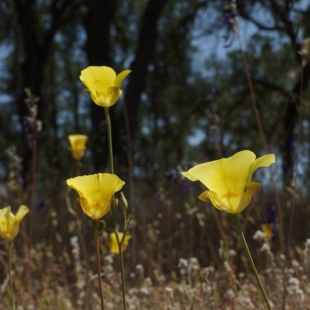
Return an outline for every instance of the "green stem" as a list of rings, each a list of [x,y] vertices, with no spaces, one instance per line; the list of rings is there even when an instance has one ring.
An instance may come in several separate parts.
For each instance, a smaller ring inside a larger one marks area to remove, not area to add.
[[[105,309],[103,296],[102,284],[101,277],[100,256],[99,239],[99,233],[98,229],[99,221],[97,220],[95,221],[94,222],[94,235],[95,239],[96,255],[97,270],[98,276],[98,280],[101,304],[101,310],[103,310]]]
[[[249,249],[243,233],[239,219],[238,214],[234,214],[236,215],[232,215],[232,216],[234,220],[235,226],[241,239],[243,246],[245,250],[248,261],[254,274],[258,284],[260,290],[267,306],[268,310],[271,310],[271,307],[268,300],[266,293],[259,277],[259,275],[256,268],[254,263]]]
[[[122,240],[119,240],[118,232],[116,228],[115,233],[118,245],[119,255],[119,260],[121,272],[122,284],[123,305],[123,309],[126,310],[126,298],[125,281],[124,268],[123,259],[122,244],[125,238],[125,230],[124,232]]]
[[[12,254],[13,242],[9,242],[9,254],[8,258],[9,276],[9,286],[11,302],[11,309],[14,310],[15,310],[15,305],[13,289],[12,271]]]
[[[112,220],[113,218],[114,229],[116,236],[117,241],[119,250],[120,265],[121,271],[122,284],[123,304],[123,309],[126,310],[126,302],[125,283],[124,268],[123,261],[123,257],[121,249],[121,243],[119,239],[118,232],[116,227],[115,210],[113,206],[112,206],[111,210]],[[105,114],[107,126],[108,141],[109,155],[109,159],[110,173],[114,174],[113,152],[112,136],[111,123],[109,113],[109,108],[105,108]],[[124,235],[125,237],[125,232]]]
[[[127,214],[126,209],[124,212],[123,210],[124,218],[124,233],[126,229],[127,231]]]
[[[109,156],[109,163],[110,173],[114,174],[113,154],[113,150],[112,137],[111,123],[109,113],[109,108],[105,108],[105,114],[107,125],[108,140]]]

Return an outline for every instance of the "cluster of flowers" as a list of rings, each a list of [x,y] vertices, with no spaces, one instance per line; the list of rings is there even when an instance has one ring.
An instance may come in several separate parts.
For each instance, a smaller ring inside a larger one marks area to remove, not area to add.
[[[248,150],[243,150],[230,157],[196,165],[186,171],[176,168],[166,174],[168,180],[178,179],[182,176],[191,181],[199,181],[208,189],[199,195],[199,199],[205,202],[211,202],[217,209],[233,215],[240,213],[249,205],[253,195],[259,191],[261,184],[252,180],[253,173],[259,168],[269,166],[275,162],[275,155],[271,154],[256,158],[255,154]],[[110,211],[112,203],[116,201],[114,194],[123,188],[125,182],[113,173],[101,173],[74,177],[67,180],[67,185],[78,192],[78,201],[84,213],[98,224],[100,219]],[[131,70],[126,70],[117,75],[112,68],[104,67],[89,67],[82,71],[80,79],[87,88],[83,92],[88,91],[95,104],[104,107],[106,111],[115,104],[122,94],[121,87],[123,81]],[[10,206],[0,210],[0,236],[11,242],[17,235],[20,222],[29,211],[28,207],[21,205],[15,217],[11,212]],[[73,158],[79,162],[82,158],[86,149],[85,145],[88,138],[84,135],[70,135],[69,139]],[[38,99],[29,94],[28,102],[31,115],[26,119],[31,126],[34,138],[41,129],[40,122],[36,120],[37,110],[35,103]],[[131,237],[116,230],[111,236],[111,252],[118,253],[119,249],[123,252]],[[242,237],[239,222],[236,218],[237,229]]]

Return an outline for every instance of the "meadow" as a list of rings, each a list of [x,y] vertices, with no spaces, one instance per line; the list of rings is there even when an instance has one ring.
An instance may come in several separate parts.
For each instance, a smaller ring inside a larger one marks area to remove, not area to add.
[[[309,116],[310,54],[309,21],[310,7],[306,1],[238,1],[168,0],[90,1],[16,1],[4,1],[0,6],[0,65],[4,67],[0,85],[0,266],[0,310],[113,310],[192,310],[209,309],[237,310],[258,309],[301,310],[310,309],[310,251],[309,158],[310,144]]]
[[[42,127],[37,117],[37,98],[28,91],[26,100],[29,110],[28,124],[32,156],[32,181],[28,195],[30,202],[29,208],[21,203],[25,197],[21,177],[21,160],[13,147],[6,151],[11,168],[3,199],[21,205],[15,215],[8,206],[0,210],[0,234],[3,239],[1,254],[2,271],[1,300],[1,309],[222,309],[306,309],[309,299],[308,295],[310,242],[304,229],[295,236],[292,222],[295,210],[305,209],[295,219],[299,227],[308,227],[308,208],[302,205],[302,200],[292,188],[288,188],[284,208],[282,207],[284,194],[278,192],[271,167],[276,161],[274,153],[258,157],[249,150],[240,151],[229,157],[204,163],[184,162],[166,173],[162,185],[153,197],[145,197],[137,203],[132,196],[128,201],[121,190],[125,184],[114,172],[113,145],[109,112],[120,98],[122,82],[131,71],[126,69],[117,76],[112,68],[103,67],[89,67],[81,71],[80,79],[87,88],[94,103],[104,108],[107,127],[109,158],[109,172],[88,175],[83,173],[83,161],[89,136],[77,134],[68,135],[68,155],[71,155],[76,169],[76,176],[66,180],[60,193],[40,193],[36,163],[36,143]],[[35,194],[48,196],[46,202],[35,203]],[[264,168],[268,173],[254,173],[258,168]],[[290,214],[285,223],[282,216],[284,211]],[[263,207],[265,217],[258,216]],[[262,179],[262,184],[252,180]],[[265,178],[269,173],[271,182]],[[132,189],[138,184],[131,183]],[[142,183],[136,188],[144,188]],[[46,208],[47,200],[50,207]]]

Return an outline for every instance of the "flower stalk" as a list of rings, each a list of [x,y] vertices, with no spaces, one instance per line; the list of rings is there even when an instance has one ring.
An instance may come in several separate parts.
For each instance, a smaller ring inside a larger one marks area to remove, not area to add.
[[[105,110],[105,115],[107,126],[109,156],[109,163],[110,173],[114,175],[113,151],[112,136],[111,123],[108,109],[116,103],[122,94],[121,86],[123,81],[132,70],[125,70],[117,75],[112,68],[104,66],[100,67],[96,66],[91,66],[81,71],[80,79],[87,88],[83,90],[89,92],[91,97],[95,104],[102,106]],[[111,199],[109,203],[109,209],[112,217],[114,229],[119,249],[120,259],[120,265],[122,277],[123,305],[126,310],[125,289],[125,282],[123,260],[121,251],[123,238],[121,242],[120,242],[117,229],[115,213],[116,209],[116,199],[114,199],[114,191]],[[118,190],[122,187],[123,183]]]
[[[15,307],[15,303],[13,289],[12,271],[12,254],[13,242],[9,242],[9,250],[8,261],[9,283],[9,287],[11,303],[11,309],[13,310],[17,309]]]
[[[260,290],[264,300],[267,306],[268,310],[272,310],[270,305],[265,291],[263,286],[256,268],[249,249],[244,235],[241,226],[238,214],[233,214],[235,215],[230,215],[233,222],[234,227],[237,229],[238,234],[240,238],[246,254],[249,263],[252,270],[257,281],[258,286]]]
[[[93,224],[94,230],[95,245],[96,251],[96,261],[98,278],[99,292],[101,303],[101,310],[105,310],[104,300],[102,287],[101,274],[100,255],[99,235],[99,220],[94,220]]]
[[[126,310],[126,299],[125,282],[124,267],[123,260],[123,256],[122,243],[124,242],[125,238],[125,233],[122,237],[120,241],[119,237],[118,232],[116,228],[115,233],[116,237],[118,246],[119,254],[119,260],[121,272],[122,286],[123,304],[123,309]]]
[[[115,200],[113,200],[111,211],[111,214],[113,219],[114,229],[117,240],[117,242],[119,250],[119,259],[121,272],[122,284],[123,305],[123,309],[126,310],[126,297],[125,280],[124,271],[123,256],[121,246],[122,246],[122,242],[120,242],[116,225],[115,216],[115,210],[114,206]],[[111,123],[109,113],[109,108],[105,107],[105,114],[107,126],[108,141],[109,157],[109,163],[110,173],[114,173],[113,151],[112,134]],[[126,212],[123,213],[126,214]]]
[[[113,148],[112,137],[111,120],[110,122],[109,108],[105,108],[105,114],[107,126],[108,141],[109,157],[109,165],[110,173],[114,174],[114,170],[113,153]]]

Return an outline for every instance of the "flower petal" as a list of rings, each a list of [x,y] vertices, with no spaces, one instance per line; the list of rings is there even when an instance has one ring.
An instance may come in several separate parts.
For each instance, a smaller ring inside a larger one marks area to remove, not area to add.
[[[131,72],[131,70],[125,70],[123,71],[117,75],[115,80],[114,82],[114,86],[119,87],[117,88],[121,88],[121,85],[123,81]]]
[[[235,214],[239,213],[245,209],[249,204],[251,200],[253,195],[257,193],[260,189],[261,188],[261,184],[256,182],[251,182],[246,184],[242,190],[242,193],[239,195],[238,200],[230,205],[230,211],[227,212],[230,213]]]
[[[218,209],[225,212],[228,212],[229,207],[225,204],[223,200],[218,196],[218,194],[212,191],[204,191],[198,198],[201,200],[207,202],[209,202],[210,201],[206,198],[209,198],[212,204]]]
[[[182,175],[189,179],[191,181],[198,181],[200,180],[196,178],[189,172],[182,172]]]
[[[114,193],[120,190],[124,186],[125,182],[121,180],[118,176],[114,174],[104,173],[98,173],[100,174],[82,176],[73,178],[67,180],[67,184],[78,192],[80,198],[79,201],[84,212],[87,215],[94,219],[98,219],[103,216],[109,211]]]
[[[114,70],[112,68],[104,66],[90,66],[85,69],[81,71],[80,79],[83,83],[89,90],[90,92],[103,91],[104,91],[109,87],[113,86],[116,78],[116,74]]]
[[[275,162],[275,155],[273,154],[269,154],[258,158],[254,161],[250,167],[248,179],[248,181],[250,181],[254,172],[259,168],[261,167],[265,167],[269,166]]]
[[[247,180],[249,169],[256,156],[253,152],[245,150],[237,153],[229,158],[225,158],[198,165],[190,169],[188,172],[192,177],[197,179],[203,183],[208,189],[217,193],[220,195],[230,191],[242,188],[246,184]]]
[[[28,207],[24,205],[20,205],[20,206],[17,213],[15,217],[16,222],[20,222],[24,217],[28,212],[29,214],[29,209]]]

